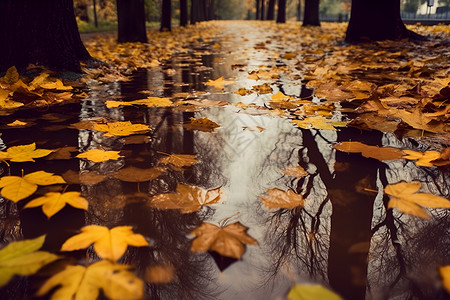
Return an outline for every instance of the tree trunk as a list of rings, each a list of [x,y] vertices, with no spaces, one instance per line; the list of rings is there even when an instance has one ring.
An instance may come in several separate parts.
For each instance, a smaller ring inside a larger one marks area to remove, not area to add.
[[[81,72],[80,61],[87,61],[92,59],[82,42],[77,27],[72,0],[45,0],[40,1],[26,0],[0,0],[0,39],[1,43],[0,52],[0,72],[5,70],[14,65],[20,70],[24,69],[30,64],[42,65],[55,70]]]
[[[260,16],[260,20],[264,20],[265,14],[265,0],[261,0],[261,7]]]
[[[208,20],[212,20],[215,19],[215,5],[214,0],[208,0],[207,11],[207,18]]]
[[[77,3],[79,4],[75,4],[74,10],[75,8],[75,14],[80,20],[85,22],[89,22],[88,11],[88,5],[83,3]]]
[[[297,21],[301,21],[301,0],[298,0],[297,9],[297,14],[296,18],[297,16]]]
[[[276,22],[279,23],[285,23],[286,21],[286,0],[279,0],[278,3],[278,9],[277,18]]]
[[[191,24],[196,24],[194,23],[205,21],[206,19],[206,13],[205,15],[206,9],[206,0],[192,0],[191,3]]]
[[[118,28],[118,43],[131,42],[141,42],[145,43],[148,41],[147,39],[145,21],[145,11],[144,0],[117,0]]]
[[[263,0],[256,0],[256,14],[255,19],[258,20],[260,19],[261,12],[260,8],[261,6],[261,1]]]
[[[319,13],[319,0],[305,0],[304,16],[303,21],[303,26],[320,26]]]
[[[188,24],[188,7],[187,0],[180,0],[180,21],[179,25],[183,27],[187,26]]]
[[[267,20],[274,20],[275,3],[275,0],[269,0],[268,4],[267,13]]]
[[[171,11],[172,11],[171,4],[171,0],[163,0],[162,3],[161,23],[160,31],[162,32],[167,31],[171,31],[171,20],[172,16]]]
[[[346,35],[346,42],[358,42],[372,40],[401,39],[411,37],[412,33],[407,30],[401,19],[400,12],[400,0],[380,0],[376,1],[356,0],[352,0],[351,15]]]

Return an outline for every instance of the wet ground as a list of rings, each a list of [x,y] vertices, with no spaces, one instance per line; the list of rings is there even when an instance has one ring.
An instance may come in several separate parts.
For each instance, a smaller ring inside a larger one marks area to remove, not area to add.
[[[287,95],[319,103],[319,99],[312,97],[293,61],[281,58],[279,54],[288,51],[280,41],[269,42],[275,33],[241,24],[229,24],[223,28],[220,39],[195,42],[186,46],[186,51],[163,63],[160,69],[142,69],[134,73],[130,81],[105,84],[89,83],[88,97],[81,102],[35,110],[21,110],[12,115],[1,117],[0,149],[36,142],[38,148],[67,150],[66,156],[52,159],[40,158],[33,162],[0,164],[2,176],[44,170],[73,179],[67,187],[39,187],[38,194],[54,191],[80,191],[90,204],[87,211],[66,207],[48,220],[40,208],[24,209],[24,204],[0,199],[1,243],[47,234],[44,250],[57,252],[65,240],[77,233],[82,226],[96,224],[110,227],[128,225],[149,240],[150,247],[130,247],[120,262],[134,266],[138,275],[145,279],[147,268],[157,265],[171,266],[174,273],[169,283],[146,283],[147,299],[285,299],[287,292],[296,283],[318,283],[336,292],[346,299],[443,299],[447,298],[437,268],[449,264],[449,223],[448,210],[429,209],[430,219],[423,219],[387,209],[382,187],[401,181],[420,181],[424,190],[448,199],[450,194],[448,168],[420,167],[411,161],[397,160],[384,162],[334,150],[331,146],[339,141],[360,141],[366,144],[420,150],[429,149],[412,138],[399,138],[394,134],[341,126],[338,131],[298,128],[287,118],[267,110],[272,95],[280,91]],[[238,222],[249,228],[247,232],[259,245],[247,245],[241,260],[234,260],[212,252],[195,253],[190,250],[193,237],[190,233],[204,221],[218,225]],[[152,196],[175,191],[178,184],[197,186],[207,190],[222,188],[221,200],[196,212],[184,213],[176,209],[155,208],[147,202]],[[157,178],[141,182],[128,182],[113,175],[130,166],[143,169],[161,166],[160,159],[169,154],[192,154],[199,162],[189,167],[167,167]],[[74,128],[70,125],[84,120],[123,121],[150,125],[151,131],[127,137],[107,136],[101,131]],[[269,209],[260,201],[269,189],[293,190],[306,199],[304,208],[284,209]],[[226,102],[231,105],[215,102],[167,107],[123,106],[108,108],[104,102],[110,100],[129,101],[148,97],[166,97],[172,100],[213,100]],[[30,279],[17,277],[0,291],[3,299],[31,298],[44,277],[35,276]],[[95,148],[120,152],[121,158],[97,163],[74,157],[79,153]],[[262,67],[288,68],[292,71],[277,78],[248,79],[250,73]],[[95,251],[88,249],[63,254],[73,262],[97,261]],[[191,118],[207,118],[221,126],[214,129],[188,127]],[[267,82],[273,91],[267,94],[253,92],[244,96],[234,93],[240,88],[250,89]],[[303,177],[287,176],[282,170],[301,165],[309,175]],[[222,76],[230,82],[221,89],[204,83]],[[345,112],[334,110],[333,121],[345,121],[348,117]],[[15,120],[26,122],[28,126],[17,128],[3,126]],[[95,174],[99,180],[73,178],[73,174]]]

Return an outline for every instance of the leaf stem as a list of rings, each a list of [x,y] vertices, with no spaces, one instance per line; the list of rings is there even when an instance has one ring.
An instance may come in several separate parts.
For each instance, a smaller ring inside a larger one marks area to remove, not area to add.
[[[226,222],[232,218],[237,216],[241,213],[240,212],[236,212],[236,213],[224,219],[219,225],[220,228],[221,226],[221,228],[225,226]]]

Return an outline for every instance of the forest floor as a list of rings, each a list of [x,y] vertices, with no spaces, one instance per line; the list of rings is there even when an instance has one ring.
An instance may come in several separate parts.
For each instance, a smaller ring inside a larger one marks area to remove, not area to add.
[[[59,80],[56,74],[38,69],[28,72],[34,77],[22,77],[12,67],[0,81],[0,189],[1,244],[27,239],[39,251],[39,267],[53,262],[31,278],[12,275],[33,275],[39,268],[27,273],[15,265],[0,268],[10,275],[0,293],[16,299],[49,293],[55,285],[70,286],[62,272],[94,271],[101,267],[116,284],[110,286],[100,280],[93,288],[125,298],[156,297],[179,299],[301,299],[303,293],[314,292],[321,298],[331,290],[345,299],[446,299],[449,279],[450,137],[450,68],[450,26],[410,26],[412,30],[428,36],[428,41],[413,43],[403,40],[351,45],[343,43],[346,24],[325,23],[320,27],[302,27],[297,23],[278,24],[260,21],[214,21],[166,32],[149,31],[149,44],[116,44],[114,33],[85,34],[82,38],[91,55],[107,64],[97,68],[84,68],[85,75],[75,81]],[[87,284],[81,281],[79,286],[64,290],[67,295],[82,293]],[[46,234],[45,244],[32,238]],[[123,269],[111,261],[131,266]],[[105,235],[117,243],[105,243]]]

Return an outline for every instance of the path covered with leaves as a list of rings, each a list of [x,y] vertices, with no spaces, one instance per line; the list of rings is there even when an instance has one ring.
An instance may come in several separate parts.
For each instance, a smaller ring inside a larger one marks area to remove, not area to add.
[[[36,67],[21,75],[12,67],[0,80],[0,160],[1,216],[0,292],[12,298],[51,295],[64,298],[96,299],[100,293],[111,299],[285,299],[301,299],[308,292],[321,299],[444,299],[450,290],[449,231],[450,185],[450,113],[449,26],[413,27],[415,31],[429,36],[429,40],[416,45],[407,41],[344,45],[345,24],[325,24],[320,28],[303,28],[295,23],[277,25],[270,22],[207,22],[169,33],[149,32],[149,44],[115,44],[113,35],[83,36],[90,54],[108,64],[92,69],[85,68],[86,75],[78,79],[57,79],[55,74]]]

